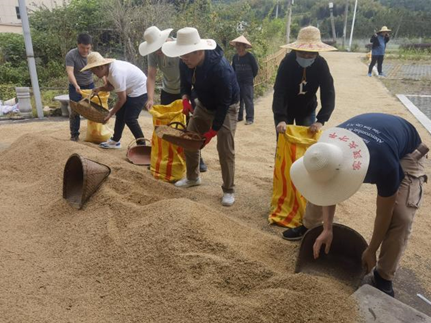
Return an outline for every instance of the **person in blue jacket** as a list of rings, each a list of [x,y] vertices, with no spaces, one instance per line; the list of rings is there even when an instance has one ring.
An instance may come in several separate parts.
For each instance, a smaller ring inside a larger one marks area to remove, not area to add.
[[[183,114],[194,112],[187,126],[187,130],[203,135],[205,139],[204,145],[208,144],[212,138],[217,136],[217,147],[223,180],[222,191],[223,189],[222,206],[231,206],[235,202],[234,191],[235,153],[234,137],[236,128],[239,103],[239,88],[234,70],[224,56],[222,49],[211,39],[201,39],[197,29],[188,27],[178,30],[176,41],[166,42],[162,47],[163,53],[169,57],[181,57],[180,68],[181,90],[183,102]],[[176,183],[177,187],[188,187],[201,185],[199,166],[199,151],[189,151],[185,150],[187,173],[186,177]]]
[[[390,39],[389,32],[392,31],[385,26],[383,26],[380,31],[376,33],[371,37],[370,41],[372,44],[372,56],[368,71],[368,76],[372,77],[372,71],[377,61],[377,68],[379,76],[382,77],[384,76],[382,69],[382,66],[384,58],[386,46]]]

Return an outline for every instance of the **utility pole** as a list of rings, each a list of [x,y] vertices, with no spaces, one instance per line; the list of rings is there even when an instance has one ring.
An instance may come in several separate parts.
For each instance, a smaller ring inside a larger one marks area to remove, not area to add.
[[[336,42],[336,35],[334,19],[333,12],[333,2],[329,2],[330,17],[332,30],[332,34],[334,45]]]
[[[347,28],[348,16],[348,8],[349,0],[346,0],[345,10],[344,17],[343,37],[342,42],[342,47],[344,48],[346,41]]]
[[[287,31],[286,33],[287,45],[290,41],[290,36],[291,26],[291,22],[292,6],[294,2],[294,0],[287,0],[288,2],[287,23]]]
[[[355,21],[356,17],[356,13],[357,9],[358,0],[355,0],[355,4],[354,8],[353,19],[352,24],[350,37],[348,50],[349,52],[351,51],[351,47],[353,35]]]
[[[26,5],[24,0],[19,0],[19,8],[23,31],[27,58],[32,87],[35,100],[38,118],[42,119],[44,117],[43,113],[42,104],[39,86],[36,67],[33,49],[28,18]]]
[[[277,0],[276,5],[276,13],[275,18],[277,19],[278,18],[279,8],[279,0]]]

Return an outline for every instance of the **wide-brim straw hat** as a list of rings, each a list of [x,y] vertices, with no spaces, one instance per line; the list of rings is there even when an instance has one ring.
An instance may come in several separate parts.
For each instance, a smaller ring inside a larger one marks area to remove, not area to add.
[[[115,59],[108,58],[104,58],[100,53],[96,52],[92,52],[88,55],[87,60],[87,65],[82,68],[81,71],[82,72],[95,67],[112,63]]]
[[[162,47],[162,51],[166,56],[171,57],[177,57],[188,54],[195,51],[202,50],[212,50],[216,48],[217,44],[213,39],[201,39],[197,29],[190,27],[186,27],[181,29],[177,32],[177,40],[169,42],[165,42]]]
[[[245,47],[248,48],[252,48],[252,46],[250,42],[242,35],[235,39],[231,41],[230,40],[230,45],[235,46],[237,42],[238,43],[241,43],[247,46]]]
[[[147,28],[144,33],[144,37],[145,41],[141,43],[139,47],[139,51],[140,55],[145,56],[150,54],[160,49],[167,39],[168,39],[169,35],[173,29],[171,28],[160,31],[156,26],[152,26]]]
[[[383,32],[390,32],[391,30],[386,27],[388,26],[384,26],[381,28],[382,29],[378,31],[378,33]]]
[[[290,173],[292,181],[300,193],[310,202],[319,206],[325,206],[334,205],[348,199],[359,189],[365,178],[368,169],[370,158],[369,151],[365,143],[359,136],[348,130],[341,128],[331,128],[322,133],[318,142],[314,144],[305,152],[304,156],[294,162],[291,168]]]
[[[319,29],[312,26],[307,26],[309,27],[302,28],[299,32],[297,40],[295,42],[285,45],[281,46],[281,48],[286,48],[298,51],[315,52],[320,52],[333,51],[338,50],[334,47],[326,44],[321,41],[321,34]]]

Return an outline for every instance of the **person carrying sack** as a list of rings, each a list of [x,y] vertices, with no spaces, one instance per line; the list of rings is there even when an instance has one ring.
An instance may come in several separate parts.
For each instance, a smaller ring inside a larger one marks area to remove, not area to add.
[[[91,70],[91,72],[100,78],[106,77],[107,81],[106,85],[93,89],[94,94],[100,91],[115,91],[118,97],[117,101],[105,119],[105,124],[115,113],[116,117],[113,137],[107,141],[100,144],[100,148],[111,149],[117,149],[121,148],[120,138],[126,124],[136,139],[144,137],[143,133],[138,121],[140,113],[145,106],[147,99],[146,76],[139,68],[132,64],[127,62],[118,60],[105,58],[97,52],[91,52],[88,57],[88,63],[81,71]],[[137,144],[145,145],[145,140],[139,140]]]
[[[296,41],[280,47],[293,50],[288,53],[281,63],[278,70],[274,87],[273,103],[272,107],[274,115],[274,119],[277,133],[285,133],[287,124],[294,124],[309,127],[310,132],[315,133],[320,130],[324,123],[328,121],[335,107],[335,91],[332,77],[327,62],[323,57],[319,56],[319,52],[333,51],[337,49],[322,42],[319,28],[308,26],[300,30]],[[316,94],[320,87],[320,94],[321,108],[316,117],[316,109],[318,105]]]
[[[194,112],[187,126],[187,130],[201,134],[205,137],[205,145],[209,144],[212,138],[217,136],[217,147],[222,174],[223,182],[222,188],[223,192],[222,205],[231,206],[234,202],[234,182],[235,160],[234,138],[236,127],[239,102],[239,88],[234,71],[225,57],[221,48],[211,39],[201,39],[197,29],[186,27],[178,31],[176,41],[165,42],[161,49],[166,56],[180,58],[181,93],[183,100],[183,112],[186,116],[189,112]],[[187,176],[175,184],[178,187],[188,187],[200,185],[201,181],[199,167],[199,151],[185,151],[187,171]],[[194,101],[195,105],[194,110],[190,101]]]
[[[336,206],[354,194],[363,183],[375,184],[377,188],[376,215],[372,237],[368,247],[362,254],[362,263],[369,274],[363,281],[394,297],[394,292],[392,282],[411,232],[414,216],[421,204],[423,193],[422,185],[428,180],[424,170],[424,160],[429,149],[424,145],[416,129],[407,121],[397,116],[379,113],[368,113],[351,118],[335,128],[331,128],[323,132],[318,142],[310,147],[302,158],[298,159],[291,167],[291,177],[295,186],[308,201],[303,219],[303,225],[283,232],[283,238],[289,240],[300,240],[307,230],[323,222],[323,231],[317,238],[313,247],[314,258],[318,258],[321,247],[325,244],[325,253],[330,252],[333,234],[332,227]],[[375,255],[380,247],[378,260]]]
[[[157,68],[159,68],[163,75],[162,82],[162,87],[160,97],[160,105],[168,105],[183,98],[180,92],[180,74],[179,65],[180,59],[177,57],[169,57],[163,54],[161,47],[166,42],[175,40],[169,36],[173,29],[171,28],[162,31],[154,25],[145,30],[144,35],[145,41],[140,44],[139,49],[140,56],[148,56],[148,77],[147,81],[148,99],[146,105],[147,110],[151,110],[154,104],[155,80],[156,80]],[[206,172],[208,169],[201,156],[200,161],[200,172]]]

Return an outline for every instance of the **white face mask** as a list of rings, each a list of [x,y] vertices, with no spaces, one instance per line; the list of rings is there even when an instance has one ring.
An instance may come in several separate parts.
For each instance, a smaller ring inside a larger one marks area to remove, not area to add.
[[[314,63],[315,59],[316,58],[302,58],[298,56],[297,55],[296,60],[301,67],[306,68],[310,66]]]

